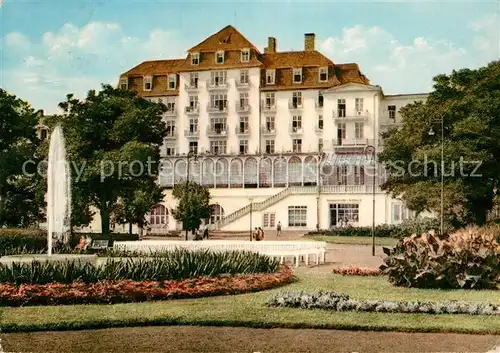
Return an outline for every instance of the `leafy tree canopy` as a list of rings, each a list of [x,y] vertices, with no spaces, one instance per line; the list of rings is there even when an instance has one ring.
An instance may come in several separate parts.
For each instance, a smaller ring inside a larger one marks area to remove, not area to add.
[[[178,199],[178,206],[173,212],[175,219],[182,222],[183,226],[183,230],[187,230],[192,231],[200,227],[202,219],[206,219],[210,217],[210,194],[208,188],[191,181],[188,185],[181,183],[175,185],[172,193],[174,198]]]

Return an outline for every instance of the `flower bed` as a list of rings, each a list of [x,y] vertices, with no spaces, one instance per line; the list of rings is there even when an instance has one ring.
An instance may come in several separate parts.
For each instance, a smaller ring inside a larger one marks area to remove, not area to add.
[[[323,309],[335,311],[379,312],[390,313],[408,313],[431,314],[458,314],[481,315],[500,315],[500,305],[484,303],[469,303],[453,301],[441,303],[374,300],[360,300],[352,299],[347,295],[343,293],[331,292],[316,292],[312,293],[296,292],[286,292],[275,295],[269,299],[268,305],[274,307],[287,307],[309,309]]]
[[[334,268],[332,272],[336,274],[346,275],[363,276],[381,276],[382,272],[378,269],[365,268],[353,267],[338,268]]]
[[[0,306],[56,305],[84,304],[99,303],[107,304],[188,298],[193,298],[223,295],[232,295],[269,289],[291,283],[295,280],[291,267],[281,267],[277,273],[264,273],[247,275],[208,277],[201,277],[175,281],[152,281],[136,282],[128,280],[118,281],[105,281],[88,284],[77,282],[69,284],[58,283],[38,284],[25,284],[18,286],[11,284],[0,284]]]

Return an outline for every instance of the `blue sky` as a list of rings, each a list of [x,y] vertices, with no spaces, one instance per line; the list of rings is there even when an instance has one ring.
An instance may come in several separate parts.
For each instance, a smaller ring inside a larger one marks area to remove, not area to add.
[[[101,82],[115,84],[120,74],[144,60],[183,57],[186,50],[228,24],[234,25],[251,41],[262,50],[269,35],[277,38],[279,50],[303,49],[303,34],[309,32],[316,32],[316,47],[336,63],[357,62],[373,84],[381,85],[386,93],[412,93],[429,91],[432,85],[432,76],[465,67],[476,68],[500,57],[500,1],[480,2],[415,2],[409,1],[387,2],[346,2],[324,1],[307,2],[287,1],[277,2],[255,1],[223,2],[201,1],[197,2],[89,0],[85,1],[38,1],[4,0],[0,9],[1,65],[0,86],[28,101],[37,109],[43,109],[48,113],[58,112],[57,104],[70,92],[83,98],[89,89],[98,88]]]

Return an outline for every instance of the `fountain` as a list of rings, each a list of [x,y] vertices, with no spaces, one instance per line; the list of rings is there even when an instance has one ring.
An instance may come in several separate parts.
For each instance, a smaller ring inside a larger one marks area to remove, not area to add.
[[[65,142],[61,125],[57,125],[51,134],[48,159],[47,184],[47,241],[48,251],[46,255],[42,254],[29,254],[6,256],[0,258],[1,263],[25,262],[40,261],[76,261],[97,263],[97,255],[61,254],[53,254],[54,239],[59,242],[65,243],[69,242],[71,211],[71,178],[69,166],[66,160],[66,153]]]

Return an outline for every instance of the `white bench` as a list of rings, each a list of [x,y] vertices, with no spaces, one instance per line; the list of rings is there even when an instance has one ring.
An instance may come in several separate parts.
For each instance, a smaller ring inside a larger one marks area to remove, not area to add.
[[[130,241],[114,242],[114,248],[118,250],[133,251],[148,253],[162,251],[173,251],[177,249],[196,250],[225,251],[247,251],[254,252],[280,259],[281,264],[288,257],[293,257],[295,266],[298,266],[302,257],[307,267],[311,256],[315,256],[316,264],[325,263],[326,242],[296,241],[253,241],[231,240],[214,240],[192,241],[156,240],[146,240],[144,241]]]

